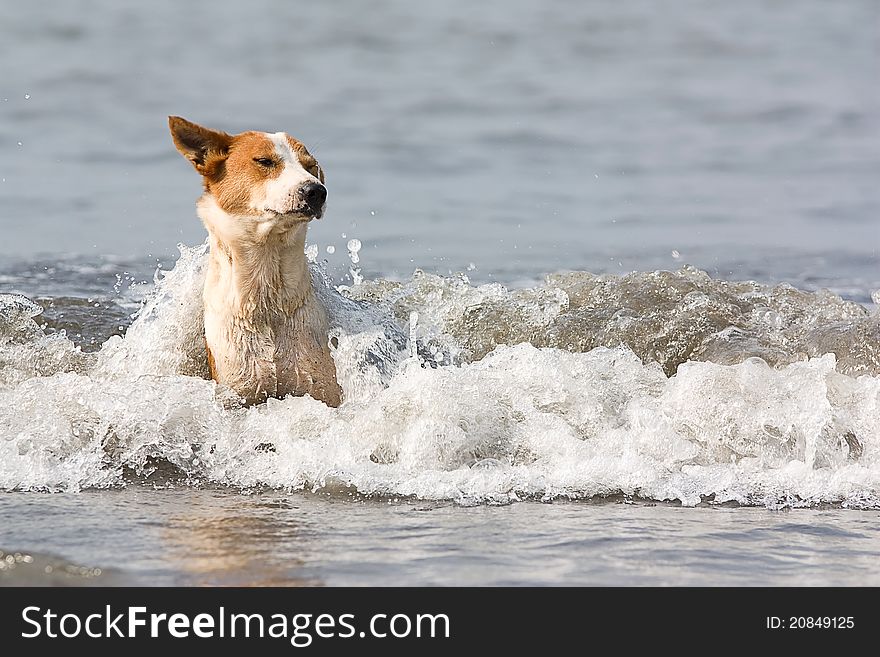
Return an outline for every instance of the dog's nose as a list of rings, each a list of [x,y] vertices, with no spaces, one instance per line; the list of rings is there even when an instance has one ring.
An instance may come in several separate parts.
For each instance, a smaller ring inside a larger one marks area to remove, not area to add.
[[[304,185],[301,189],[301,194],[304,201],[312,211],[316,212],[320,211],[324,204],[327,195],[327,191],[323,184],[312,182]]]

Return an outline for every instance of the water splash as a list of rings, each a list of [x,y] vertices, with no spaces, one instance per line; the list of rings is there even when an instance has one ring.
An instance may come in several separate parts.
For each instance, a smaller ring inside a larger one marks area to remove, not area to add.
[[[348,241],[347,246],[350,262],[351,260],[352,265],[349,270],[353,285],[360,285],[363,281],[363,277],[361,274],[361,269],[358,265],[360,261],[359,251],[362,247],[360,240],[353,238]]]
[[[514,291],[497,284],[472,286],[464,276],[440,277],[417,271],[408,281],[365,280],[339,293],[319,266],[312,265],[313,285],[332,318],[331,348],[346,400],[337,410],[309,398],[287,398],[249,409],[237,408],[205,374],[200,301],[206,247],[185,248],[172,272],[160,272],[140,312],[123,337],[111,337],[96,354],[85,354],[62,333],[44,335],[34,320],[40,308],[24,297],[0,296],[0,488],[66,491],[172,479],[178,483],[282,488],[455,500],[464,504],[620,494],[692,504],[707,500],[778,507],[830,503],[861,507],[880,507],[880,364],[877,314],[827,293],[715,280],[692,268],[615,277],[572,272],[550,276],[544,284]]]

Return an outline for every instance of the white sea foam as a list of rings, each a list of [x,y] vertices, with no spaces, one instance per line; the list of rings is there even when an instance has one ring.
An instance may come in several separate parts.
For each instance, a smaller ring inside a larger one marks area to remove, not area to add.
[[[861,507],[880,507],[880,381],[873,338],[878,316],[830,295],[717,281],[696,270],[646,273],[620,279],[575,273],[551,277],[546,284],[512,292],[499,285],[471,286],[465,277],[443,278],[417,272],[408,282],[366,281],[340,295],[316,267],[312,279],[333,320],[333,353],[347,401],[335,410],[307,397],[276,400],[248,409],[233,407],[214,383],[201,378],[205,361],[199,319],[205,247],[183,248],[176,268],[162,276],[124,338],[111,338],[97,354],[84,354],[62,335],[43,336],[31,317],[37,311],[25,298],[0,299],[0,487],[7,489],[67,490],[127,484],[170,464],[192,485],[266,486],[334,493],[449,499],[464,503],[505,503],[516,499],[581,498],[620,494],[693,505],[705,501],[778,506],[835,503]]]

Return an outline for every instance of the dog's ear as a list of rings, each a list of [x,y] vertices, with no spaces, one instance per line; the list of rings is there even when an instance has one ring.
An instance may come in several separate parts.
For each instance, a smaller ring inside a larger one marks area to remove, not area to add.
[[[226,158],[233,137],[224,132],[206,128],[176,116],[169,116],[169,126],[175,146],[193,165],[199,173],[206,176],[211,174],[217,161]]]

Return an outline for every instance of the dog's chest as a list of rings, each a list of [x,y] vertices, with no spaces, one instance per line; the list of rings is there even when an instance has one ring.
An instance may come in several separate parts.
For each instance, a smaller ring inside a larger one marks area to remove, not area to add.
[[[212,313],[206,309],[205,318],[206,341],[214,362],[214,377],[250,401],[258,401],[267,397],[282,397],[288,394],[300,395],[312,393],[317,383],[321,384],[331,371],[336,374],[326,343],[326,318],[312,299],[291,313],[275,312],[245,318]]]

